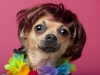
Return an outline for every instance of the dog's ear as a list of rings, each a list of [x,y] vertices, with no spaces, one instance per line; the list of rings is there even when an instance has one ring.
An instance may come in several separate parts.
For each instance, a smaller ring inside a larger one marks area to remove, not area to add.
[[[20,40],[22,44],[22,45],[26,46],[27,44],[27,38],[29,34],[32,29],[33,26],[36,22],[41,16],[42,15],[43,15],[41,11],[43,11],[41,9],[43,8],[40,7],[29,7],[31,8],[27,8],[22,10],[18,12],[16,16],[17,16],[18,28],[18,35]],[[40,14],[40,12],[41,12],[41,13]]]
[[[17,20],[19,25],[18,26],[18,36],[21,43],[24,48],[28,48],[28,42],[27,40],[30,30],[31,32],[32,24],[30,20],[31,15],[33,15],[30,11],[34,10],[31,8],[26,8],[28,9],[24,9],[18,12],[16,16],[17,16]]]
[[[28,33],[24,33],[23,30],[22,30],[19,35],[19,39],[22,45],[23,46],[25,47],[23,48],[28,48],[28,40],[27,42]]]
[[[70,23],[71,24],[69,28],[71,36],[70,35],[70,40],[72,43],[67,49],[64,55],[62,56],[66,58],[71,57],[71,61],[78,59],[80,57],[81,57],[83,47],[84,47],[86,40],[86,34],[84,28],[83,28],[81,23],[77,20],[77,18]]]
[[[16,18],[17,16],[18,28],[18,35],[21,42],[23,46],[27,46],[27,38],[29,34],[32,29],[32,28],[35,23],[41,16],[40,12],[40,8],[38,7],[29,7],[31,8],[27,8],[22,10],[17,13]]]

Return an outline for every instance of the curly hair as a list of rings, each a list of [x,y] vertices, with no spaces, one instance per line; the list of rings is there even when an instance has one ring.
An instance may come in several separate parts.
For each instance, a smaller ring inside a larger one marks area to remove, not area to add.
[[[71,35],[70,40],[74,41],[73,42],[73,45],[69,47],[66,51],[66,53],[62,56],[66,58],[67,57],[72,56],[72,60],[71,58],[72,61],[75,60],[80,57],[84,46],[86,41],[86,34],[84,29],[82,25],[78,19],[76,14],[71,11],[72,10],[65,9],[63,4],[59,4],[47,3],[48,4],[43,4],[38,6],[29,8],[22,10],[17,13],[17,20],[19,24],[18,31],[18,37],[23,29],[25,35],[25,33],[29,33],[31,30],[33,26],[37,21],[37,20],[46,15],[51,14],[53,16],[53,20],[63,23],[69,28]]]

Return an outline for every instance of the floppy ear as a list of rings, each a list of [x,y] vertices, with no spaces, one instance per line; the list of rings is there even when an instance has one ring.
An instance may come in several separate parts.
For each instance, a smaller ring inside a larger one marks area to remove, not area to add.
[[[16,16],[17,16],[17,20],[19,25],[18,26],[18,35],[20,40],[22,44],[22,46],[26,47],[27,48],[28,47],[28,43],[27,38],[29,34],[30,30],[31,32],[32,27],[35,22],[36,19],[33,19],[34,15],[34,10],[35,12],[36,8],[29,8],[22,10],[18,12]],[[34,22],[34,23],[33,24],[33,22]]]
[[[26,14],[28,13],[28,9],[24,9],[24,10],[19,11],[16,16],[17,16],[18,26],[18,36],[21,43],[24,48],[27,48],[28,44],[27,43],[27,39],[29,31],[27,30],[29,30],[28,27],[29,23],[27,19],[27,15]],[[26,27],[26,28],[25,29],[25,27]]]
[[[77,20],[71,21],[73,22],[69,24],[71,24],[69,27],[69,28],[71,35],[70,40],[72,43],[73,44],[69,46],[66,51],[64,55],[62,56],[66,58],[68,57],[71,57],[71,61],[78,59],[80,57],[81,57],[82,50],[85,44],[86,40],[86,34],[84,28],[83,28],[81,23],[76,19]]]
[[[27,42],[28,33],[24,33],[23,30],[22,30],[19,35],[19,39],[22,45],[25,49],[28,48],[28,40]]]

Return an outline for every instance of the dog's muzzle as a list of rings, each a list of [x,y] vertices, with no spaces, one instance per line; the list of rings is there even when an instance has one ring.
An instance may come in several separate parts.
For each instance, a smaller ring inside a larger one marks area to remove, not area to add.
[[[56,36],[52,34],[48,34],[45,38],[45,40],[40,42],[40,45],[38,46],[39,48],[40,49],[44,51],[44,52],[51,53],[55,52],[59,50],[61,45],[60,44],[58,41]]]

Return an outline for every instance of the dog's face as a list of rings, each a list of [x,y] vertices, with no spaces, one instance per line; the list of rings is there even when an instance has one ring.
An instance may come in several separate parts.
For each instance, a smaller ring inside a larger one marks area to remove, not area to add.
[[[52,53],[57,52],[59,51],[62,55],[66,50],[66,49],[70,44],[70,33],[67,27],[64,27],[66,26],[62,23],[57,22],[53,21],[52,20],[50,17],[45,16],[41,18],[34,24],[36,25],[33,25],[32,30],[31,29],[30,33],[27,38],[29,40],[27,41],[28,43],[29,48],[33,48],[39,50],[40,50],[46,53]]]
[[[86,34],[84,29],[82,25],[78,19],[76,14],[72,12],[71,11],[64,8],[63,4],[59,4],[59,5],[48,3],[50,4],[44,4],[36,7],[30,8],[25,9],[20,11],[17,15],[17,19],[19,24],[18,29],[18,35],[23,47],[29,52],[30,52],[32,56],[33,54],[37,53],[37,55],[39,55],[38,53],[41,53],[40,56],[46,54],[55,54],[55,52],[58,56],[58,54],[62,55],[62,57],[66,58],[71,56],[72,57],[71,61],[78,59],[81,56],[82,50],[85,44],[86,40]]]

